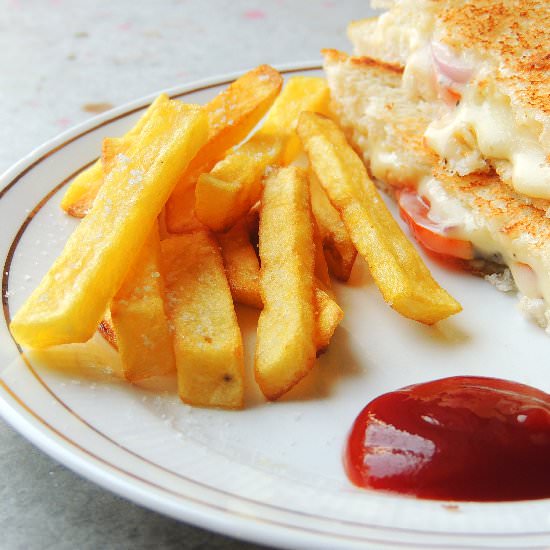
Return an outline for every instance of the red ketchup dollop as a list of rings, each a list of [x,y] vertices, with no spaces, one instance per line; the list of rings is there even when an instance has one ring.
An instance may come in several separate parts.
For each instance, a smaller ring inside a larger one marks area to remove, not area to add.
[[[505,380],[481,377],[452,377],[411,386],[379,396],[365,407],[354,422],[346,447],[345,468],[352,483],[365,488],[391,491],[432,499],[478,501],[507,501],[550,497],[550,395],[533,387]]]

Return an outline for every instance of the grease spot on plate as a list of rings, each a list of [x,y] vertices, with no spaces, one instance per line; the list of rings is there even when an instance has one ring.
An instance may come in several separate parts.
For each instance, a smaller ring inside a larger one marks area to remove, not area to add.
[[[87,103],[81,106],[83,111],[91,113],[98,114],[106,111],[114,107],[112,104],[107,102],[101,102],[97,103]]]

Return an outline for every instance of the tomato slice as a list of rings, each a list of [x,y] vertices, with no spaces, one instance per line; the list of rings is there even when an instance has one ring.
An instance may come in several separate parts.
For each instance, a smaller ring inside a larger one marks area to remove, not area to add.
[[[429,218],[430,204],[413,190],[405,189],[399,192],[398,201],[401,216],[408,224],[415,238],[427,249],[438,254],[466,260],[470,260],[474,258],[474,251],[472,243],[469,241],[448,237],[445,233],[445,227]]]

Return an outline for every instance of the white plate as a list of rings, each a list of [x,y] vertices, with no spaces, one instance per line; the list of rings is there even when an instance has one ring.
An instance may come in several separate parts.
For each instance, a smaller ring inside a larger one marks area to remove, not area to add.
[[[356,489],[347,481],[340,459],[349,426],[364,405],[373,397],[404,385],[459,374],[476,374],[511,379],[550,391],[549,360],[550,341],[544,332],[523,319],[515,306],[515,298],[499,293],[483,280],[428,262],[436,278],[463,303],[464,312],[432,329],[400,317],[384,304],[361,259],[357,261],[349,286],[337,285],[337,297],[347,314],[327,353],[321,358],[313,375],[277,404],[266,404],[250,379],[246,410],[239,412],[192,409],[180,403],[173,390],[156,393],[117,382],[106,375],[101,381],[76,375],[73,369],[85,360],[107,365],[117,357],[100,338],[84,353],[77,349],[74,354],[21,354],[6,328],[9,319],[51,264],[76,222],[63,214],[58,205],[67,182],[99,154],[102,137],[120,135],[130,127],[153,96],[109,112],[65,133],[26,157],[4,175],[0,182],[1,255],[5,258],[2,287],[5,322],[0,329],[0,407],[3,416],[22,434],[65,465],[114,492],[159,512],[226,534],[266,544],[292,548],[510,547],[543,547],[550,544],[550,500],[484,504],[425,501]],[[201,103],[212,97],[236,75],[169,90],[170,95]],[[250,362],[257,313],[244,307],[239,312]],[[321,74],[318,67],[307,64],[284,71],[312,75]]]

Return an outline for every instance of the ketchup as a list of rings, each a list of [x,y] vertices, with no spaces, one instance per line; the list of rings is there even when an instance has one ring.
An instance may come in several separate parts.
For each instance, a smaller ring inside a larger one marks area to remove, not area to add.
[[[411,386],[377,397],[365,407],[354,422],[347,444],[345,455],[345,467],[351,481],[361,487],[392,491],[432,499],[479,501],[507,501],[550,497],[550,395],[533,387],[509,381],[480,377],[452,377]]]

